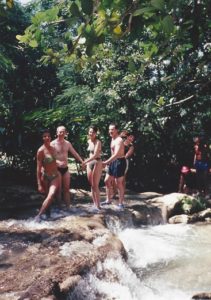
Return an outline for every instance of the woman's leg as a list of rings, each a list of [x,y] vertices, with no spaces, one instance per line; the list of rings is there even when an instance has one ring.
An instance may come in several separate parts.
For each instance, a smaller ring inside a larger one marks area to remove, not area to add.
[[[91,188],[91,193],[94,204],[95,204],[94,194],[93,191],[92,187],[93,173],[92,169],[87,165],[87,178]]]
[[[99,209],[100,205],[100,196],[99,183],[101,178],[102,172],[102,162],[100,161],[95,164],[92,175],[92,183],[93,199],[95,204]]]
[[[47,196],[44,201],[39,212],[37,217],[38,217],[46,211],[51,204],[58,188],[59,188],[59,177],[54,178],[49,184],[49,187]]]

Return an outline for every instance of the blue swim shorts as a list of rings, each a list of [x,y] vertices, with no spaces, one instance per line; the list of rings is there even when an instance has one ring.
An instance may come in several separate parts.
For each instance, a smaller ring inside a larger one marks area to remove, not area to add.
[[[108,172],[109,175],[114,177],[116,178],[121,177],[125,175],[126,165],[126,159],[124,158],[119,158],[115,160],[109,165]]]

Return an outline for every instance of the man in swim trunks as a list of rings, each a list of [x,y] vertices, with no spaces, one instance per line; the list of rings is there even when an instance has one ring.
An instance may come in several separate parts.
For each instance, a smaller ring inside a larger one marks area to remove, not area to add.
[[[56,159],[58,171],[60,172],[61,176],[61,185],[59,193],[61,195],[63,189],[63,197],[67,208],[69,208],[70,202],[70,191],[69,193],[70,185],[70,174],[68,168],[68,154],[71,153],[76,159],[82,163],[83,163],[83,161],[81,157],[74,148],[70,142],[65,139],[67,135],[67,131],[65,127],[60,125],[57,129],[57,138],[51,142],[51,145],[55,148],[56,152]]]
[[[111,202],[111,188],[113,180],[115,180],[118,191],[119,197],[119,202],[118,207],[122,209],[123,208],[124,208],[123,202],[124,204],[124,178],[126,167],[125,150],[124,143],[118,132],[118,128],[116,124],[110,124],[109,127],[109,134],[112,138],[110,148],[111,146],[111,156],[107,160],[103,162],[103,164],[104,168],[107,164],[108,166],[108,171],[105,178],[106,191],[107,197],[106,201],[101,204],[110,204]]]
[[[202,138],[198,136],[194,138],[194,160],[193,164],[196,170],[196,175],[197,187],[198,191],[204,195],[206,195],[208,191],[208,184],[209,162],[210,157],[209,156],[209,149],[208,145],[204,142]]]

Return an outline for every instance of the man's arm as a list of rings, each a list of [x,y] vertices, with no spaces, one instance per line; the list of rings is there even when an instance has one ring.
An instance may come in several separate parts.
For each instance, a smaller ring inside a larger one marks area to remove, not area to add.
[[[70,142],[68,142],[68,150],[76,159],[82,163],[83,163],[83,159],[81,157],[74,148]]]

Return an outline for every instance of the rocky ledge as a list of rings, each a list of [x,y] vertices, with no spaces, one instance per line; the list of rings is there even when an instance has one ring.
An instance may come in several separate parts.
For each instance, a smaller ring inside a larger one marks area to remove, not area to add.
[[[37,224],[33,221],[36,213],[36,206],[41,204],[42,198],[33,191],[19,187],[17,193],[14,186],[12,190],[13,195],[19,195],[14,202],[11,197],[8,206],[6,201],[8,194],[1,198],[4,209],[5,217],[1,216],[0,227],[0,274],[0,300],[22,300],[26,299],[53,300],[66,299],[67,296],[80,280],[82,276],[96,266],[97,262],[101,262],[110,257],[114,258],[121,257],[126,260],[126,252],[121,242],[112,231],[112,225],[117,221],[123,227],[149,225],[155,225],[167,222],[175,223],[180,222],[188,223],[198,221],[204,221],[209,222],[211,214],[211,209],[198,203],[199,199],[182,194],[175,193],[164,196],[156,193],[127,193],[125,211],[119,211],[114,203],[106,207],[98,214],[93,214],[89,192],[72,189],[72,208],[67,212],[54,213],[53,218]],[[27,215],[31,207],[30,214],[24,220],[24,208],[27,208]],[[13,218],[16,211],[18,218]],[[104,190],[101,198],[105,198]],[[197,212],[199,208],[205,208]]]

